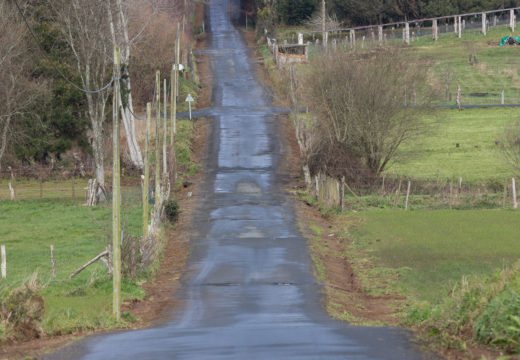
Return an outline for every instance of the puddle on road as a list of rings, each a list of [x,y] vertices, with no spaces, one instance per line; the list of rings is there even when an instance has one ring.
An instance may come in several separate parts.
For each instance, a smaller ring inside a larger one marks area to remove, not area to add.
[[[257,227],[253,226],[247,226],[244,228],[248,230],[248,231],[240,233],[238,236],[240,238],[264,238],[265,236],[265,234],[260,231]]]
[[[262,191],[260,187],[254,183],[250,182],[241,182],[239,183],[238,183],[236,188],[236,192],[241,193],[256,195],[260,195]]]

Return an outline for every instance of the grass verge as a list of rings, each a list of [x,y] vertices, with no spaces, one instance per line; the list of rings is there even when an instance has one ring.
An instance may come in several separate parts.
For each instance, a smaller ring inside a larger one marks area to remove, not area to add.
[[[106,248],[111,241],[111,226],[112,210],[110,204],[103,203],[95,207],[86,207],[70,199],[34,199],[15,201],[0,201],[0,243],[5,245],[7,254],[7,280],[0,281],[0,343],[24,340],[35,337],[82,333],[101,328],[108,329],[132,326],[137,320],[130,312],[122,313],[122,320],[118,322],[112,317],[112,280],[104,263],[97,262],[72,279],[68,279],[71,273]],[[141,190],[139,186],[125,186],[122,192],[122,221],[125,237],[139,237],[142,232]],[[195,127],[190,120],[179,120],[176,138],[176,149],[178,157],[179,181],[199,170],[192,159],[191,141]],[[146,295],[141,285],[152,278],[159,265],[154,263],[150,268],[136,276],[124,278],[122,285],[122,297],[124,304],[143,299]],[[52,277],[50,253],[50,245],[53,245],[56,262],[56,278]],[[27,191],[31,191],[30,184],[39,192],[39,182],[26,182]],[[39,308],[41,302],[42,309],[30,316],[26,315],[30,309]],[[20,313],[20,319],[13,325],[12,313]],[[12,304],[25,304],[26,308],[14,309]]]
[[[449,358],[455,357],[455,352],[464,358],[494,358],[499,355],[517,354],[520,350],[520,320],[517,315],[520,308],[520,265],[517,261],[520,256],[520,249],[518,245],[520,213],[511,210],[425,211],[408,212],[386,210],[370,211],[337,216],[334,222],[336,228],[330,231],[345,234],[344,240],[354,256],[353,267],[369,293],[386,292],[405,296],[406,300],[399,303],[393,312],[398,315],[398,323],[416,329],[423,339]],[[380,280],[374,282],[370,280],[375,273]],[[387,283],[382,286],[381,279],[388,279]]]

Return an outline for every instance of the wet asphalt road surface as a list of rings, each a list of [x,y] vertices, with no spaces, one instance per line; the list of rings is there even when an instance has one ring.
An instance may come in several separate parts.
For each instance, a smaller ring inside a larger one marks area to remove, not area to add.
[[[278,165],[281,156],[276,121],[264,90],[257,81],[249,61],[249,51],[229,19],[230,0],[212,0],[209,7],[211,49],[210,54],[214,77],[214,123],[209,148],[209,162],[202,195],[194,218],[196,231],[192,240],[192,252],[181,290],[175,296],[185,303],[181,310],[166,317],[161,324],[149,329],[88,337],[47,357],[53,359],[334,359],[421,359],[426,358],[409,339],[409,333],[401,329],[356,327],[330,319],[323,310],[319,285],[314,277],[305,239],[299,233],[296,220],[288,199],[281,189]]]

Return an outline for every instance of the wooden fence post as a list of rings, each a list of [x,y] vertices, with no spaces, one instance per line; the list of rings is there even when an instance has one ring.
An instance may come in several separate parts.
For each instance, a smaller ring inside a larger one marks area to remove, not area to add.
[[[407,191],[406,195],[405,206],[405,210],[408,210],[408,206],[410,191],[411,185],[411,181],[408,181]]]
[[[398,201],[400,193],[401,185],[402,181],[400,178],[399,183],[398,188],[397,188],[395,197],[392,209],[395,209],[397,206]]]
[[[350,41],[351,49],[354,49],[356,45],[356,39],[355,30],[350,30],[349,33],[350,37]]]
[[[518,208],[516,189],[515,178],[512,178],[512,188],[513,204],[513,208],[516,209]]]
[[[452,200],[453,190],[453,186],[451,182],[450,181],[449,188],[449,207],[451,211],[452,208]]]
[[[438,40],[438,23],[437,19],[433,19],[432,28],[432,37],[434,41]]]
[[[507,191],[507,187],[508,181],[507,183],[507,178],[505,178],[504,181],[503,194],[502,207],[504,208],[506,203]]]
[[[55,267],[56,263],[54,255],[54,246],[52,245],[50,245],[51,264],[52,266],[52,277],[55,278],[56,278],[56,272]]]
[[[40,176],[39,186],[40,194],[40,199],[43,199],[43,180]]]
[[[343,175],[341,183],[341,210],[343,213],[344,209],[344,202],[345,184],[345,178]]]
[[[10,199],[11,201],[15,201],[16,200],[15,197],[15,191],[10,181],[8,184],[10,195]]]
[[[458,20],[458,38],[461,38],[462,36],[463,25],[462,23],[462,19],[459,15]]]
[[[486,13],[482,13],[482,32],[485,37],[487,33],[486,14]]]
[[[316,200],[319,200],[319,186],[318,177],[319,176],[315,175],[315,186],[316,196]]]
[[[454,33],[457,34],[458,32],[458,19],[455,15],[454,20]]]
[[[459,83],[457,86],[457,87],[456,104],[459,110],[461,109],[461,88]]]
[[[72,201],[75,201],[75,180],[73,176],[72,179],[71,188],[72,192]]]
[[[379,45],[382,46],[383,44],[383,28],[382,26],[378,26],[378,37]]]
[[[505,103],[504,89],[502,89],[501,94],[501,105],[504,105]]]
[[[404,42],[409,45],[410,43],[410,35],[409,22],[405,23],[404,34]]]
[[[6,277],[6,254],[5,245],[2,244],[0,247],[1,257],[1,275],[4,280]]]
[[[515,28],[515,16],[514,9],[511,9],[510,12],[510,27],[512,32],[514,32]]]

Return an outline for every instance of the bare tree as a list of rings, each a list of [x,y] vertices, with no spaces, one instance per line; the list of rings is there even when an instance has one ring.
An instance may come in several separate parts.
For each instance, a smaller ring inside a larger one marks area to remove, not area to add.
[[[403,142],[421,133],[425,130],[424,114],[432,110],[428,105],[431,98],[430,87],[427,82],[425,64],[413,59],[401,49],[377,49],[361,54],[343,54],[324,55],[316,60],[306,79],[307,100],[320,119],[317,129],[320,138],[319,147],[314,153],[321,157],[316,163],[329,169],[352,167],[356,161],[355,167],[364,166],[375,175],[379,175],[385,168]],[[407,94],[413,94],[416,99],[413,105],[407,99]]]
[[[15,7],[8,2],[4,1],[0,3],[0,106],[0,171],[2,167],[2,161],[7,149],[10,137],[13,121],[16,117],[22,115],[34,99],[34,86],[29,82],[28,75],[28,69],[30,57],[29,52],[25,38],[27,34],[26,29],[21,21]]]
[[[124,90],[120,95],[119,103],[121,104],[120,112],[125,131],[130,159],[133,165],[139,169],[143,169],[143,160],[142,153],[137,140],[135,132],[135,122],[133,102],[131,80],[130,74],[128,68],[130,61],[133,43],[140,37],[149,22],[149,21],[144,22],[132,38],[130,37],[129,24],[129,14],[131,6],[137,6],[137,4],[129,2],[131,0],[106,0],[107,15],[113,44],[121,47],[121,61],[123,65],[123,78]],[[153,13],[149,15],[150,20]]]
[[[505,159],[510,165],[514,172],[520,175],[520,120],[516,120],[512,125],[506,127],[503,138],[502,142],[500,143],[500,147],[503,155]]]
[[[87,1],[77,0],[57,0],[48,3],[54,8],[57,15],[56,19],[59,25],[64,39],[70,48],[73,55],[75,69],[81,81],[81,86],[85,89],[102,89],[110,79],[111,73],[113,43],[110,34],[110,26],[106,12],[105,0],[91,0]],[[104,187],[105,183],[104,170],[104,142],[103,127],[106,117],[106,104],[110,95],[110,91],[99,91],[95,92],[85,92],[92,133],[90,137],[96,171],[96,178],[100,186]]]

